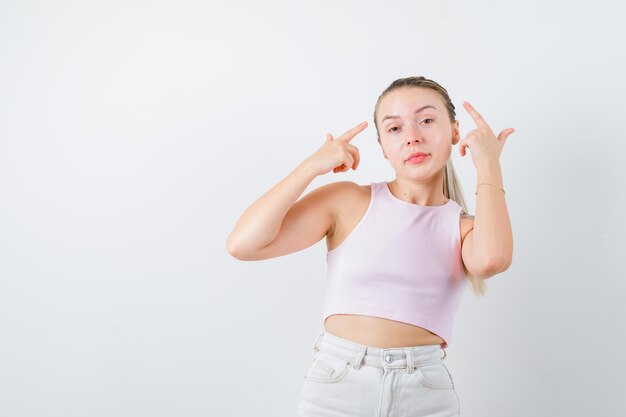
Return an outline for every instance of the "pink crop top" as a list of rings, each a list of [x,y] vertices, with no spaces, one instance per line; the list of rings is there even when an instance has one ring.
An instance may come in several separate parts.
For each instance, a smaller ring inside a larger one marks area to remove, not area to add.
[[[368,208],[356,226],[340,245],[327,253],[327,286],[324,304],[324,324],[328,316],[335,314],[353,314],[379,317],[423,327],[444,339],[443,348],[450,345],[454,316],[459,306],[466,282],[461,255],[460,218],[462,207],[451,198],[442,206],[425,206],[409,203],[393,195],[385,182],[371,183],[371,196]]]

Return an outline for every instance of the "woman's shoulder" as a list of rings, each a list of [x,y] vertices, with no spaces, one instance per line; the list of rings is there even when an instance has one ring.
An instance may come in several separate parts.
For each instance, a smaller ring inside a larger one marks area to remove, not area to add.
[[[368,196],[371,191],[371,184],[360,184],[350,181],[345,180],[343,181],[339,181],[327,184],[323,186],[333,193],[342,198],[348,192],[353,198],[354,194],[359,194],[364,196]]]
[[[363,206],[367,207],[369,203],[371,191],[371,184],[360,184],[346,180],[330,183],[324,186],[332,197],[330,199],[332,210],[337,217],[341,217],[345,212],[349,214],[359,210]]]
[[[371,184],[360,184],[350,181],[340,181],[332,183],[333,195],[331,209],[334,221],[334,225],[328,237],[327,243],[329,251],[338,245],[353,229],[365,213],[370,203],[371,188]]]
[[[345,193],[342,200],[354,201],[361,205],[365,202],[365,203],[369,204],[370,197],[372,184],[360,184],[350,181],[341,181],[347,184],[343,184],[343,190]]]

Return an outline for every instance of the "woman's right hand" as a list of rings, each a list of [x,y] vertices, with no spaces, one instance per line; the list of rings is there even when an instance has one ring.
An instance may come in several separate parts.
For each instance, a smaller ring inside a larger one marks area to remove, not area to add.
[[[367,127],[368,123],[365,121],[349,130],[335,140],[330,133],[327,135],[325,143],[312,155],[306,160],[313,168],[317,175],[322,175],[327,173],[332,169],[334,173],[347,171],[351,168],[355,171],[360,162],[359,149],[350,143],[353,138]]]

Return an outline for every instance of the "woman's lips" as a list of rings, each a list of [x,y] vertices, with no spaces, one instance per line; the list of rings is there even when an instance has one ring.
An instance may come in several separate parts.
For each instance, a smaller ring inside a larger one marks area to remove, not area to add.
[[[425,155],[421,155],[410,158],[409,158],[406,162],[414,164],[420,163],[430,156],[429,154]]]

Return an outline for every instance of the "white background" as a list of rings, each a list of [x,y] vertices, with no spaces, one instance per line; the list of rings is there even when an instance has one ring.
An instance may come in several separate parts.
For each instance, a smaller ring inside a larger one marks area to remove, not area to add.
[[[512,268],[488,280],[488,296],[478,300],[468,288],[456,317],[453,339],[446,360],[460,397],[462,416],[624,416],[626,293],[624,267],[624,96],[624,5],[617,1],[380,1],[236,1],[0,1],[0,415],[13,417],[100,416],[294,416],[306,371],[313,357],[313,339],[322,328],[322,304],[325,287],[325,241],[291,255],[258,262],[241,262],[227,254],[226,240],[241,212],[322,145],[328,132],[338,135],[365,119],[371,125],[352,142],[362,153],[359,170],[315,178],[306,192],[332,181],[348,180],[363,184],[395,178],[377,143],[372,116],[377,96],[396,78],[423,74],[448,88],[464,135],[474,126],[461,101],[470,101],[496,132],[514,126],[500,159],[514,236],[514,258]],[[474,214],[476,174],[469,156],[461,159],[457,145],[452,154],[470,210]]]

